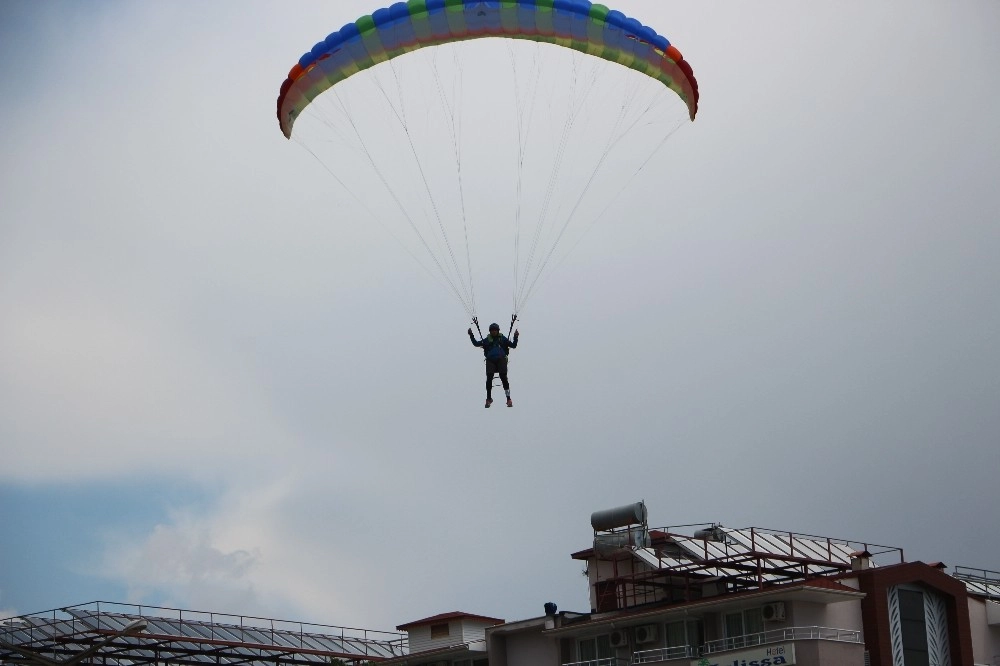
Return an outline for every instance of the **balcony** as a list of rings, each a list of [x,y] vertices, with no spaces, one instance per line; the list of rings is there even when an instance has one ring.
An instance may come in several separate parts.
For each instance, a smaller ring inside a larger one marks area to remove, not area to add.
[[[700,646],[683,646],[645,650],[633,653],[630,665],[678,662],[685,664],[702,656],[763,646],[787,643],[796,643],[804,654],[818,652],[815,642],[811,648],[801,642],[806,641],[826,641],[835,643],[848,644],[836,650],[863,653],[863,642],[860,630],[841,629],[813,626],[788,628],[710,641]],[[834,647],[830,644],[825,653]],[[589,665],[595,662],[582,662]]]
[[[861,631],[813,626],[794,627],[709,641],[702,646],[702,654],[709,654],[759,645],[782,642],[808,640],[823,640],[854,643],[862,643]]]
[[[629,660],[615,657],[608,657],[581,661],[564,664],[561,666],[629,666]]]
[[[635,652],[631,663],[636,664],[657,663],[683,659],[688,660],[700,657],[698,648],[691,646],[679,646],[674,647],[654,649]]]

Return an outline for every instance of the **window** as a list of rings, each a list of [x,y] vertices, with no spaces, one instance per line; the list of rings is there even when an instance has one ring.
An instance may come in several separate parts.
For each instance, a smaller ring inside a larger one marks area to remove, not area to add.
[[[569,638],[562,638],[560,641],[560,664],[568,664],[574,662],[573,651],[573,641]]]
[[[675,652],[680,653],[676,649],[689,646],[695,648],[705,642],[702,622],[699,620],[684,620],[667,623],[665,627],[665,647],[673,649],[669,653],[673,659]]]
[[[597,612],[607,612],[619,609],[617,583],[614,581],[600,581],[595,584]]]
[[[579,642],[579,660],[585,662],[594,662],[595,664],[600,660],[609,660],[613,655],[609,635],[602,635],[593,638],[583,639]]]
[[[432,624],[430,627],[431,639],[445,638],[445,637],[449,636],[449,623],[441,623],[439,624]]]
[[[744,610],[744,630],[747,635],[756,635],[754,644],[759,643],[761,637],[758,635],[764,633],[764,624],[762,610],[760,607]]]
[[[764,629],[761,608],[757,607],[724,614],[724,627],[727,649],[732,649],[760,643],[761,635]]]
[[[666,624],[665,637],[666,647],[677,647],[687,645],[686,629],[684,620],[676,622],[670,622]]]
[[[927,630],[923,592],[901,588],[897,590],[904,662],[904,666],[929,666],[930,662],[927,637]]]

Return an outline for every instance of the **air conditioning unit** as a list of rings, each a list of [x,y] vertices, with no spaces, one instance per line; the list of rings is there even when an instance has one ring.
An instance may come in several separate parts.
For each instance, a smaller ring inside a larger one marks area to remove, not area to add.
[[[784,621],[786,616],[785,602],[777,602],[766,604],[762,607],[762,616],[765,621]]]
[[[628,636],[625,630],[613,630],[610,635],[610,642],[611,646],[616,648],[621,647],[628,647]]]
[[[645,644],[655,642],[657,639],[657,625],[652,624],[636,626],[635,631],[635,640],[637,644]]]

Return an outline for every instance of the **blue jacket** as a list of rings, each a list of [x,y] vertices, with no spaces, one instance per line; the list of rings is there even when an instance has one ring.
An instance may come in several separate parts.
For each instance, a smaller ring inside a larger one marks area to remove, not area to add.
[[[518,335],[516,332],[512,341],[505,336],[501,334],[496,337],[489,335],[478,342],[470,332],[470,339],[475,347],[482,347],[485,358],[489,360],[496,360],[508,356],[509,350],[517,347]]]

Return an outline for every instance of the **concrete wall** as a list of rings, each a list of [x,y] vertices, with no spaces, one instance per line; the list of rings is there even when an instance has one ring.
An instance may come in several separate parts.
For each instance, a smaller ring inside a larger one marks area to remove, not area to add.
[[[766,622],[767,630],[789,627],[800,627],[815,626],[842,629],[862,630],[862,624],[861,608],[859,599],[828,604],[801,602],[786,603],[786,615],[788,619],[784,623],[774,622]]]
[[[982,600],[974,597],[969,597],[969,614],[971,627],[973,656],[976,664],[994,664],[993,658],[1000,655],[1000,626],[989,626],[989,615],[987,605],[992,604],[994,614],[1000,607],[1000,603]]]
[[[790,627],[821,626],[837,626],[828,623],[830,618],[825,604],[806,602],[798,602],[790,603],[786,602],[786,621],[781,623],[775,622],[766,622],[765,626],[767,630]]]
[[[860,600],[853,600],[851,601],[841,602],[830,604],[826,606],[826,618],[821,626],[845,629],[852,629],[863,630],[863,621]]]
[[[506,645],[506,663],[498,665],[493,663],[491,659],[491,666],[558,666],[560,662],[559,645],[558,641],[549,637],[545,637],[538,633],[526,633],[507,636]],[[491,657],[493,653],[491,649]]]
[[[488,653],[490,666],[507,666],[506,635],[496,635],[491,637],[488,643]]]
[[[862,666],[864,662],[864,646],[860,644],[844,643],[832,641],[808,640],[808,641],[795,641],[795,648],[796,666]]]

